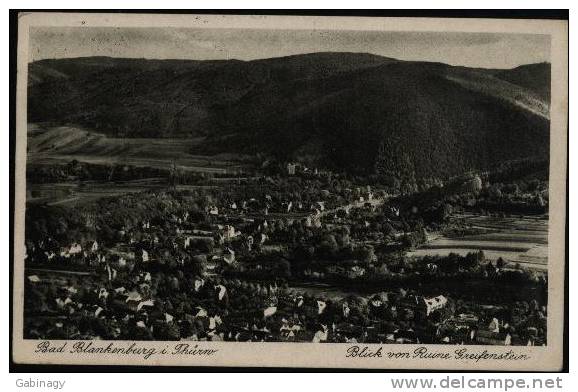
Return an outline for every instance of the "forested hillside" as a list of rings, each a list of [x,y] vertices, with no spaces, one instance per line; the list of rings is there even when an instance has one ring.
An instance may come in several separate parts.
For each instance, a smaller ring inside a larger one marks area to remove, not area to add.
[[[311,54],[252,61],[205,61],[92,58],[38,61],[29,65],[29,122],[76,125],[113,137],[163,138],[170,137],[206,137],[192,152],[199,154],[231,153],[260,154],[283,160],[296,160],[357,173],[396,174],[403,177],[431,177],[455,175],[471,169],[485,169],[510,160],[547,157],[549,150],[549,110],[550,64],[533,64],[509,70],[471,69],[436,63],[408,62],[363,53],[315,53]]]

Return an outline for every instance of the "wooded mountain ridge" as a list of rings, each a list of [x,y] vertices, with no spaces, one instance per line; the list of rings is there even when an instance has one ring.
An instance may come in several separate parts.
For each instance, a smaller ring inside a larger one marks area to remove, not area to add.
[[[206,137],[195,153],[204,154],[228,152],[271,156],[281,160],[297,160],[358,173],[373,173],[381,166],[420,177],[447,176],[474,169],[484,169],[509,160],[547,157],[549,153],[549,133],[550,63],[524,65],[510,70],[457,67],[440,63],[405,61],[364,53],[341,53],[325,52],[250,61],[230,60],[201,61],[191,60],[156,60],[97,57],[37,61],[29,64],[28,122],[77,125],[113,137],[165,138],[170,137]]]

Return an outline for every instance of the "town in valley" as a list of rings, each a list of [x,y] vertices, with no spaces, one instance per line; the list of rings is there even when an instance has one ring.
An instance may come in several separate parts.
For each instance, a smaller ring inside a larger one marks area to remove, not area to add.
[[[364,53],[317,53],[246,61],[153,60],[100,57],[37,60],[29,64],[24,281],[24,339],[181,341],[182,349],[203,342],[351,343],[360,348],[367,344],[409,344],[547,346],[548,288],[549,126],[550,63],[538,63],[503,69],[460,67],[431,62],[405,61]]]

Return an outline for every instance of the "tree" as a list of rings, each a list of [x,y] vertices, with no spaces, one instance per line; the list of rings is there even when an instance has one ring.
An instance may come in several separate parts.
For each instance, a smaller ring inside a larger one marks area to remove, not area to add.
[[[364,245],[362,246],[358,246],[354,251],[354,257],[365,265],[370,264],[376,260],[376,257],[374,247],[370,245]]]
[[[207,258],[206,255],[202,254],[200,255],[196,255],[191,257],[188,261],[188,265],[186,266],[191,272],[192,273],[197,275],[201,275],[204,273],[206,266],[207,262]]]
[[[348,246],[350,243],[350,238],[348,233],[336,233],[335,238],[337,243],[339,247],[343,247],[341,248]]]
[[[505,263],[502,257],[500,257],[497,259],[496,266],[499,269],[503,269],[505,265]]]
[[[333,257],[337,252],[339,248],[336,240],[334,235],[328,235],[324,236],[319,246],[319,250],[324,256],[329,257]]]
[[[280,277],[285,278],[290,278],[291,276],[291,265],[288,260],[284,259],[281,259],[278,264],[278,270]]]

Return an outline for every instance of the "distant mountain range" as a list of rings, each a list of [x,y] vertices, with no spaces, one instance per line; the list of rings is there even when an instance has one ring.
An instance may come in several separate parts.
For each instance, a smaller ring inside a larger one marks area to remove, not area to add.
[[[488,168],[505,161],[530,157],[547,157],[549,152],[550,63],[524,65],[510,70],[457,67],[439,63],[401,61],[365,53],[314,53],[287,57],[248,61],[231,60],[217,61],[124,59],[99,57],[37,61],[29,65],[28,122],[49,122],[60,125],[74,124],[112,136],[161,138],[166,137],[207,137],[196,153],[239,152],[306,161],[359,173],[373,173],[378,161],[393,167],[403,158],[405,169],[420,177],[454,175],[467,170]]]

